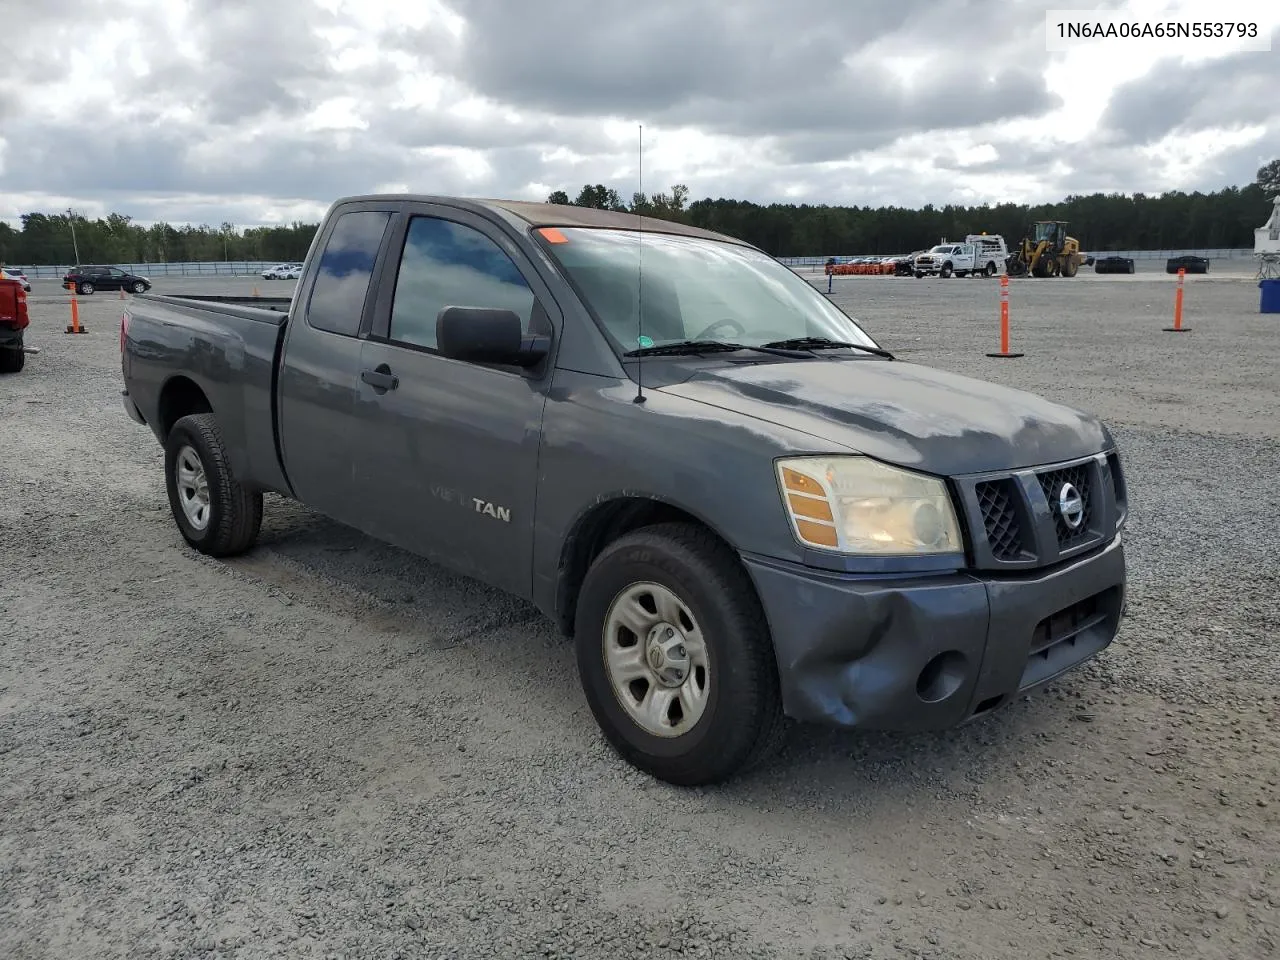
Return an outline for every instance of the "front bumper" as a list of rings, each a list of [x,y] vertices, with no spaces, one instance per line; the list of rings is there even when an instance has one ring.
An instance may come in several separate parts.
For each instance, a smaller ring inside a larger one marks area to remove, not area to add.
[[[759,592],[773,636],[786,715],[801,721],[870,729],[921,730],[951,728],[1001,706],[1020,693],[1039,687],[1102,651],[1116,636],[1125,601],[1125,557],[1119,536],[1099,551],[1056,567],[1021,575],[977,576],[966,573],[904,578],[837,575],[754,557],[743,558]]]

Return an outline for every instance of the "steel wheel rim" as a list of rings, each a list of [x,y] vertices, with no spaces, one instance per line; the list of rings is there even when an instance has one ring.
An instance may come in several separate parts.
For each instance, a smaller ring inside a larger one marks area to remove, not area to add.
[[[175,459],[174,472],[175,483],[181,508],[189,524],[197,531],[202,531],[208,527],[210,516],[210,500],[207,475],[199,456],[191,445],[184,445],[179,451]]]
[[[651,582],[631,584],[615,597],[606,615],[602,641],[602,652],[606,673],[618,703],[637,726],[654,737],[673,738],[688,734],[704,715],[710,693],[711,671],[706,640],[688,605],[667,587]]]

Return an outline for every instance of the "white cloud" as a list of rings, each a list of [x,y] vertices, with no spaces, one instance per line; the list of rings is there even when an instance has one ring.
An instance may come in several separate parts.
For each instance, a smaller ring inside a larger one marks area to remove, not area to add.
[[[743,0],[731,6],[704,0],[599,0],[590,17],[566,0],[521,5],[495,0],[277,0],[269,8],[242,0],[120,0],[94,31],[73,31],[91,0],[44,0],[6,21],[11,53],[0,59],[0,218],[66,207],[180,221],[281,222],[320,215],[336,195],[389,189],[530,198],[601,182],[628,198],[638,185],[637,125],[644,123],[644,188],[653,193],[683,181],[693,195],[771,201],[900,205],[1049,200],[1092,190],[1215,189],[1240,180],[1280,150],[1280,99],[1274,96],[1275,53],[1235,53],[1223,47],[1079,47],[1063,53],[1046,52],[1043,1],[911,0],[855,7],[844,0],[814,0],[802,10],[770,0]],[[1111,5],[1131,19],[1254,19],[1265,33],[1280,30],[1280,4],[1132,0]]]

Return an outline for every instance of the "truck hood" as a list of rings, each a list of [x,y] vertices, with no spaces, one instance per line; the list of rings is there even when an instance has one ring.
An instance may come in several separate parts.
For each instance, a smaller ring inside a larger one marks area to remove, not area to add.
[[[683,383],[662,387],[663,391],[787,427],[891,463],[942,476],[1020,468],[1092,455],[1110,447],[1112,438],[1101,422],[1089,415],[1026,392],[908,362],[868,360],[815,360],[776,364],[749,364],[702,370]],[[811,452],[821,452],[830,446],[819,443]]]

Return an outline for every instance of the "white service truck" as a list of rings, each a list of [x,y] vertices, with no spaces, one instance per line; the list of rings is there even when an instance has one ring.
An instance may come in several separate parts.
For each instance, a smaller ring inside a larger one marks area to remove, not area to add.
[[[917,257],[914,262],[914,274],[917,279],[931,274],[943,277],[977,275],[991,277],[1006,271],[1009,253],[1003,237],[999,235],[980,234],[967,236],[964,242],[943,242]]]

